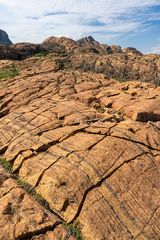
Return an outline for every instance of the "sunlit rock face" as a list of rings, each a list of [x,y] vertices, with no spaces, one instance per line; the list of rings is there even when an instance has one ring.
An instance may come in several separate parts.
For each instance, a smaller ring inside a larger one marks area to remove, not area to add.
[[[5,60],[20,60],[28,58],[37,55],[42,56],[46,54],[57,55],[60,60],[59,65],[60,68],[71,68],[75,70],[82,70],[86,72],[101,73],[116,79],[120,81],[126,81],[135,80],[149,82],[159,85],[160,81],[160,55],[156,54],[149,54],[145,55],[136,49],[131,47],[126,48],[122,49],[120,46],[116,45],[109,46],[109,45],[100,43],[90,36],[81,39],[77,41],[66,37],[57,37],[51,36],[45,40],[41,43],[37,44],[29,43],[19,43],[8,45],[0,45],[0,59]]]

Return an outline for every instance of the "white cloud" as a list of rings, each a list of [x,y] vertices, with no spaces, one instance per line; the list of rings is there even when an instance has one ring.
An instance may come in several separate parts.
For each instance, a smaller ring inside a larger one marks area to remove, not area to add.
[[[144,19],[138,19],[138,13],[142,13],[148,7],[160,4],[158,0],[109,0],[40,0],[0,0],[0,16],[1,14],[0,28],[6,30],[12,38],[14,42],[21,41],[40,42],[47,37],[52,35],[57,36],[69,36],[73,38],[78,38],[83,36],[92,34],[98,37],[98,40],[104,42],[115,38],[125,33],[137,31],[139,29],[144,25]],[[52,15],[51,13],[58,13]],[[62,14],[58,14],[59,11]]]
[[[157,45],[152,48],[150,52],[152,53],[159,54],[160,54],[160,41]]]

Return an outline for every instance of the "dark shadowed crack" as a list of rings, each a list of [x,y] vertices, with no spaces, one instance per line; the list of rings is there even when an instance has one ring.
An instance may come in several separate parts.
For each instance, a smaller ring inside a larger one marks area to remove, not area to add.
[[[1,111],[0,112],[0,118],[3,117],[9,113],[9,109],[8,108]]]
[[[42,172],[39,176],[36,182],[34,187],[36,188],[40,182],[45,172],[55,164],[62,158],[60,157],[55,161],[42,171]]]
[[[47,226],[38,230],[32,231],[26,233],[21,235],[22,236],[17,237],[16,240],[28,240],[32,238],[33,237],[35,237],[41,234],[45,234],[49,231],[53,231],[56,227],[62,224],[62,221],[57,221],[51,226]]]
[[[1,198],[2,198],[8,194],[14,189],[22,188],[19,186],[15,186],[17,187],[13,187],[3,194],[2,194]]]
[[[8,103],[12,102],[12,98],[9,99],[3,102],[2,103],[0,106],[0,110],[1,110],[7,106],[8,104]]]
[[[44,130],[41,130],[37,133],[33,135],[35,136],[40,136],[44,133],[48,132],[55,129],[60,128],[63,126],[62,123],[58,123],[60,124],[56,125],[56,127],[52,127]],[[41,124],[41,125],[31,130],[33,131],[41,127],[46,125],[47,124],[52,122],[51,119],[50,121],[45,123],[46,124]]]
[[[160,149],[152,147],[153,146],[148,145],[143,142],[129,138],[125,137],[118,136],[112,135],[110,135],[110,137],[117,138],[117,139],[121,139],[135,143],[142,145],[150,149],[151,150],[155,150],[160,151]]]
[[[74,217],[70,222],[72,223],[72,222],[76,221],[76,220],[79,216],[81,213],[84,203],[86,200],[89,193],[94,189],[100,187],[103,183],[104,182],[114,174],[116,174],[114,173],[120,169],[120,168],[126,164],[130,163],[131,161],[135,161],[137,158],[142,156],[148,153],[149,152],[144,152],[139,154],[133,158],[127,160],[122,163],[114,169],[109,173],[103,177],[95,184],[88,188],[85,192],[83,196],[83,198],[79,205],[77,212]],[[107,173],[109,171],[108,169]]]
[[[17,138],[21,138],[20,137],[28,132],[30,132],[28,129],[26,129],[24,128],[28,125],[39,116],[43,113],[53,108],[51,107],[48,108],[37,114],[27,122],[25,122],[25,124],[21,127],[20,127],[16,133],[8,142],[9,143],[8,146],[13,143],[13,140],[14,142]],[[22,129],[24,129],[29,131],[26,131],[15,137],[15,135],[16,135],[20,132],[21,132]],[[18,119],[19,117],[20,121],[22,116],[23,118],[23,112],[22,114],[11,121],[11,122],[15,120],[16,118]],[[29,113],[34,111],[38,109],[39,108],[34,108],[36,109],[32,109],[34,110],[29,112]],[[23,120],[22,121],[23,123]]]
[[[88,149],[90,151],[97,145],[102,141],[104,140],[105,137],[106,139],[106,135],[103,135],[101,134],[103,137],[98,141],[90,146]]]
[[[3,146],[0,150],[0,155],[2,155],[7,151],[8,147],[9,146]]]
[[[25,160],[29,159],[37,154],[33,151],[34,150],[28,149],[32,151],[32,154],[30,156],[26,157],[22,160],[20,164],[13,172],[14,174],[18,174],[20,169],[21,169],[22,166]],[[13,160],[14,163],[15,159],[19,156],[18,155],[24,152],[27,152],[25,151],[27,150],[23,151],[16,156]]]
[[[5,160],[4,160],[0,162],[0,165],[10,174],[7,177],[3,182],[9,178],[14,179],[17,185],[17,187],[14,187],[8,190],[8,192],[4,193],[4,195],[2,197],[5,195],[6,195],[14,189],[18,188],[22,188],[25,192],[25,193],[29,194],[32,198],[33,199],[37,202],[44,208],[47,210],[48,210],[53,214],[57,216],[61,221],[62,222],[64,222],[64,219],[57,214],[53,209],[50,209],[49,204],[46,199],[45,199],[40,195],[36,192],[35,188],[28,183],[20,179],[19,175],[14,173],[13,172],[12,166],[9,162],[10,166],[10,168],[7,168],[9,167],[5,165],[5,161],[8,162]]]

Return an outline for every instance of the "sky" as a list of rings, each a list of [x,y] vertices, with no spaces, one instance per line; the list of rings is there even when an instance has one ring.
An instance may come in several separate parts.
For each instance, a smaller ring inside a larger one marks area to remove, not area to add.
[[[28,42],[39,43],[50,36],[64,36],[72,38],[76,40],[90,35],[98,41],[109,45],[116,44],[122,46],[122,48],[129,47],[134,47],[143,52],[144,53],[160,53],[160,0],[0,0],[0,29],[5,30],[9,35],[13,43],[20,42]]]

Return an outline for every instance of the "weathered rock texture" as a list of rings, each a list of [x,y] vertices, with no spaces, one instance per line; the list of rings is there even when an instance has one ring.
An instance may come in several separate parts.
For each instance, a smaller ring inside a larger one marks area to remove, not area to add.
[[[51,213],[35,202],[11,177],[1,166],[0,168],[0,217],[1,215],[0,222],[0,227],[1,231],[0,235],[0,239],[7,240],[20,239],[18,240],[31,239],[39,239],[43,240],[48,239],[58,240],[62,238],[68,237],[69,240],[74,240],[74,238],[71,238],[68,233],[62,225],[62,222],[55,214]]]
[[[61,68],[71,68],[77,70],[89,71],[94,72],[106,74],[108,76],[113,77],[121,81],[128,80],[137,80],[155,83],[155,84],[160,85],[160,55],[152,54],[148,55],[144,55],[140,52],[134,48],[129,48],[121,49],[121,47],[116,45],[110,46],[106,44],[101,44],[93,39],[90,35],[89,37],[83,38],[77,41],[64,37],[56,38],[58,37],[50,37],[40,44],[20,43],[9,46],[0,46],[0,59],[4,59],[21,60],[34,55],[38,53],[40,54],[51,53],[56,53],[60,56],[61,54]]]
[[[9,45],[13,44],[12,43],[10,39],[9,38],[8,34],[4,31],[0,29],[0,44]]]
[[[62,69],[62,61],[65,57],[55,53],[42,57],[35,57],[18,62],[14,61],[1,61],[1,68],[8,67],[14,63],[20,70],[20,75],[14,78],[6,80],[1,80],[0,91],[0,152],[3,158],[12,164],[14,172],[21,179],[29,184],[49,203],[50,211],[46,211],[44,207],[39,206],[26,192],[19,187],[12,177],[7,175],[4,170],[0,168],[0,225],[1,233],[0,240],[27,239],[73,239],[61,224],[62,220],[68,223],[78,221],[80,225],[84,240],[109,240],[113,239],[124,240],[134,239],[139,240],[160,240],[160,234],[160,110],[160,87],[147,83],[141,83],[134,81],[121,83],[100,73],[86,72],[78,70]],[[77,43],[72,42],[70,48],[76,48]],[[139,58],[143,59],[139,55],[134,58]],[[79,56],[72,55],[73,59]],[[81,41],[82,46],[85,41]],[[106,60],[110,56],[105,56]]]

